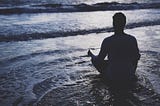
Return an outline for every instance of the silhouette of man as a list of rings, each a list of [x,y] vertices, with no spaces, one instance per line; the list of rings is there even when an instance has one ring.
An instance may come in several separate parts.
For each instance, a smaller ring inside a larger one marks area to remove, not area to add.
[[[92,63],[95,67],[102,75],[103,77],[109,81],[116,82],[120,82],[133,81],[131,80],[135,79],[135,73],[137,66],[138,61],[140,58],[140,56],[136,38],[132,36],[125,33],[124,34],[124,29],[126,22],[126,17],[123,13],[119,12],[113,16],[113,22],[114,34],[111,36],[104,39],[101,45],[101,48],[99,53],[96,57],[89,49],[88,54],[91,58]],[[104,60],[106,56],[108,56],[108,60]]]

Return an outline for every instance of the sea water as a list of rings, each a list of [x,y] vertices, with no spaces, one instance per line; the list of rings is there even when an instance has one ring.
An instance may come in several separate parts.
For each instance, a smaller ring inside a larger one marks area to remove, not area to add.
[[[127,18],[126,32],[136,37],[139,45],[141,56],[137,70],[138,74],[146,77],[156,93],[160,94],[159,85],[160,77],[160,46],[159,48],[160,42],[160,6],[154,5],[152,3],[160,4],[159,0],[114,0],[56,0],[16,0],[18,1],[10,0],[1,0],[0,3],[0,65],[0,106],[23,105],[27,105],[35,103],[40,100],[45,94],[54,89],[63,87],[66,85],[71,85],[75,87],[77,82],[84,84],[94,76],[99,74],[90,64],[90,60],[86,55],[89,48],[94,49],[93,53],[98,53],[102,40],[107,37],[113,34],[112,21],[112,16],[117,12],[123,12]],[[107,2],[111,8],[106,8],[103,10],[95,8],[95,4]],[[76,7],[84,6],[84,2],[88,7],[88,5],[92,6],[92,10],[87,11]],[[53,6],[53,4],[61,4],[60,8]],[[19,13],[15,8],[22,9]],[[62,10],[65,8],[70,8],[66,11]],[[45,4],[51,4],[51,7],[47,5]],[[119,10],[114,8],[120,7]],[[43,9],[43,11],[39,11],[39,9]]]

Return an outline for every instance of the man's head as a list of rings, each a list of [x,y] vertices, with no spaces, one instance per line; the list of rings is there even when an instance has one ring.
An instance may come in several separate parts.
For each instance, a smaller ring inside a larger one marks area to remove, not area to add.
[[[123,13],[119,12],[117,13],[115,13],[113,17],[113,26],[115,31],[118,32],[123,31],[124,28],[126,23],[126,17]]]

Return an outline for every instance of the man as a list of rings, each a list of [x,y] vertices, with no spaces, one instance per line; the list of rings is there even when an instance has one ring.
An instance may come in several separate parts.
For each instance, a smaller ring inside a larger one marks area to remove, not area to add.
[[[92,63],[95,67],[102,75],[103,77],[109,81],[114,82],[126,82],[131,81],[135,79],[135,73],[137,66],[138,61],[140,58],[140,56],[136,38],[132,36],[125,33],[124,34],[124,29],[126,22],[126,17],[123,13],[119,12],[120,13],[116,13],[113,17],[113,21],[114,35],[111,36],[104,39],[102,43],[100,51],[98,55],[98,56],[93,55],[93,54],[89,49],[88,54],[91,58]],[[104,60],[106,56],[108,56],[108,60]]]

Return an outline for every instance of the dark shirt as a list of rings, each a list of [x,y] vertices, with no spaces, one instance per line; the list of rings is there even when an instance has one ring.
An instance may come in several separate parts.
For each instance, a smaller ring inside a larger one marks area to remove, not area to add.
[[[135,72],[137,66],[137,62],[140,58],[139,50],[137,45],[137,41],[136,38],[130,35],[126,34],[121,34],[123,35],[113,35],[104,39],[102,43],[100,52],[98,56],[98,59],[101,61],[103,61],[106,56],[108,56],[108,65],[106,69],[107,76],[111,78],[110,79],[116,78],[119,79],[128,78],[132,76]]]

